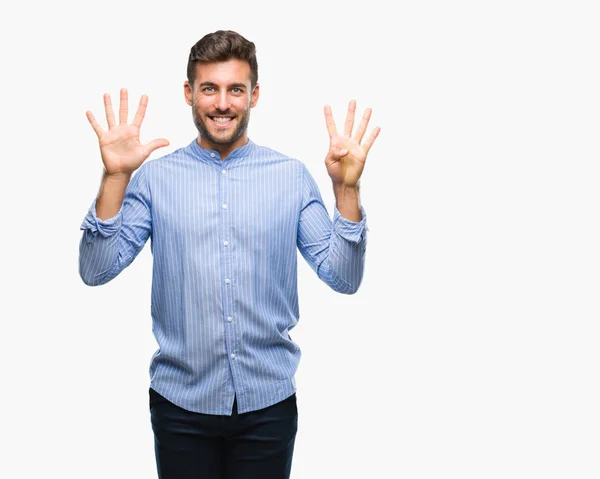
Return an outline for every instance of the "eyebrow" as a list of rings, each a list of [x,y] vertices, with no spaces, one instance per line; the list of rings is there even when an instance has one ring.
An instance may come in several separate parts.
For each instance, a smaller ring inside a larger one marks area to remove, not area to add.
[[[228,84],[228,88],[235,88],[246,89],[246,85],[243,83],[234,83],[229,85]],[[208,86],[213,87],[218,87],[218,85],[212,82],[208,81],[204,81],[199,84],[200,87]]]

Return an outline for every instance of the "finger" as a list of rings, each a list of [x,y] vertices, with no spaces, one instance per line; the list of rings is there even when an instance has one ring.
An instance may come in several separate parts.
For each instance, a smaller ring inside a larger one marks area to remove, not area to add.
[[[167,139],[163,138],[153,140],[152,141],[145,145],[144,144],[145,156],[147,157],[155,150],[162,147],[168,146],[170,143]]]
[[[104,99],[105,111],[107,123],[109,129],[113,127],[115,124],[115,118],[111,100],[110,94],[106,93],[105,95],[104,93]]]
[[[337,158],[342,158],[348,154],[348,148],[343,148],[339,147],[337,148],[333,148],[332,151],[332,155],[336,157]]]
[[[134,118],[132,124],[140,128],[146,112],[148,102],[148,98],[147,95],[142,95],[141,99]]]
[[[327,157],[327,158],[333,162],[338,161],[342,158],[346,156],[348,154],[349,150],[345,148],[341,148],[333,147],[329,150]]]
[[[344,130],[344,135],[350,137],[354,126],[354,122],[356,106],[356,100],[351,100],[349,104],[348,111],[346,118]]]
[[[123,87],[120,91],[120,97],[119,120],[119,124],[127,124],[128,114],[128,91]]]
[[[355,134],[354,139],[360,144],[366,131],[371,116],[372,110],[369,108],[367,108],[364,113],[360,123]]]
[[[366,155],[367,154],[372,146],[380,131],[380,127],[375,127],[367,139],[362,145],[364,151]]]
[[[327,130],[328,130],[330,138],[336,136],[337,136],[337,131],[335,123],[333,119],[331,108],[328,104],[324,108]]]
[[[91,125],[98,137],[100,137],[104,132],[103,130],[95,118],[91,111],[86,111],[86,116]]]
[[[338,148],[336,151],[336,156],[339,158],[341,158],[347,155],[349,151],[348,149],[344,148]]]

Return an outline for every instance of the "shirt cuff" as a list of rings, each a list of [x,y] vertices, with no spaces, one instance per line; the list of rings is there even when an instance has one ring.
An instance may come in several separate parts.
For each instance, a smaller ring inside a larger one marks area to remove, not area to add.
[[[363,241],[368,230],[366,223],[366,213],[362,206],[360,208],[362,218],[360,222],[354,222],[349,220],[342,216],[335,204],[334,208],[333,229],[337,234],[348,241],[358,244]]]
[[[112,236],[120,230],[122,222],[122,215],[121,210],[111,218],[104,220],[99,219],[96,215],[96,201],[95,199],[89,210],[80,227],[81,230],[87,230],[87,233],[96,236],[99,234],[104,237]]]

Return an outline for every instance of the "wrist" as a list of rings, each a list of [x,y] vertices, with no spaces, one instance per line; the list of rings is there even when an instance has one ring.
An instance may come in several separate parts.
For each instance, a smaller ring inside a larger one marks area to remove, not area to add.
[[[115,184],[123,183],[128,184],[131,178],[132,173],[122,172],[112,173],[108,173],[105,169],[103,173],[103,179],[102,177],[103,182],[107,182]]]
[[[358,183],[353,185],[345,184],[341,182],[338,183],[334,182],[333,184],[333,188],[334,192],[346,193],[347,192],[354,192],[358,194],[360,191],[360,184]]]

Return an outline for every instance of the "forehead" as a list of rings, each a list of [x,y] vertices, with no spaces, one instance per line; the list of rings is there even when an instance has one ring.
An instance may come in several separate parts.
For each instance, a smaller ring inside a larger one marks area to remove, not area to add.
[[[195,83],[206,82],[210,82],[219,85],[226,85],[234,83],[250,83],[250,67],[247,61],[236,59],[232,59],[222,62],[198,62],[196,65],[196,76]]]

